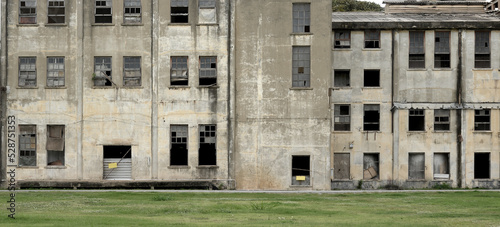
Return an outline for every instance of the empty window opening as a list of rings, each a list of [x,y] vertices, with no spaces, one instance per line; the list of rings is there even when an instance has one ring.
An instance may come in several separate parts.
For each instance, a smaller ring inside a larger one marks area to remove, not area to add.
[[[364,73],[364,87],[380,87],[380,70],[365,70]]]
[[[112,86],[113,82],[112,81],[112,72],[111,57],[95,57],[95,70],[92,79],[94,83],[94,86]]]
[[[490,110],[486,109],[482,110],[475,110],[475,117],[474,130],[477,131],[489,131],[490,129]]]
[[[363,179],[366,180],[375,179],[379,179],[379,154],[377,153],[372,154],[368,153],[365,153],[363,157]]]
[[[36,69],[36,57],[20,57],[19,60],[19,72],[18,85],[21,87],[33,87],[37,85],[36,80],[37,80]]]
[[[113,145],[103,145],[103,180],[132,180],[132,146],[121,145],[117,146]]]
[[[490,32],[488,31],[475,31],[475,62],[474,67],[477,68],[490,68],[490,44],[489,46],[490,40]]]
[[[292,55],[293,60],[292,62],[293,66],[292,71],[293,71],[292,76],[292,87],[310,87],[310,46],[294,46],[293,49],[293,57]]]
[[[171,85],[188,85],[188,57],[171,57],[171,78],[170,76],[171,81]]]
[[[434,66],[436,68],[450,68],[450,32],[448,31],[436,31],[435,33]]]
[[[132,24],[137,23],[141,23],[142,19],[141,0],[125,0],[124,3],[124,23]]]
[[[123,85],[126,86],[140,86],[141,84],[141,57],[124,57],[124,66]]]
[[[434,111],[434,130],[437,131],[449,131],[450,129],[450,110],[437,109],[435,110]]]
[[[350,105],[346,104],[335,104],[334,107],[334,130],[337,131],[350,131]]]
[[[36,125],[19,125],[19,161],[18,166],[36,166],[36,146],[37,142],[36,135]]]
[[[171,125],[171,134],[170,138],[171,138],[170,161],[170,166],[180,165],[184,165],[184,166],[188,165],[188,151],[187,147],[188,141],[188,125]]]
[[[216,165],[216,125],[200,125],[199,128],[200,139],[199,148],[199,165]]]
[[[335,153],[334,156],[334,179],[346,179],[344,180],[350,179],[350,154],[346,153]]]
[[[334,43],[334,47],[335,49],[339,49],[350,48],[350,31],[337,31],[335,32]]]
[[[309,33],[310,31],[310,4],[308,3],[297,3],[293,4],[293,32],[296,33]]]
[[[334,73],[334,87],[350,87],[350,71],[348,70],[335,70]]]
[[[20,0],[19,15],[19,24],[35,24],[36,22],[36,18],[37,14],[36,13],[36,9],[37,1],[35,0]]]
[[[65,23],[65,1],[63,0],[49,0],[48,3],[48,23],[50,24],[54,23],[55,24],[60,24]]]
[[[380,105],[378,104],[365,104],[364,107],[364,114],[363,121],[364,119],[363,130],[366,131],[379,131],[380,111]]]
[[[292,185],[310,185],[310,156],[292,156]]]
[[[422,31],[410,31],[409,34],[410,43],[409,58],[409,68],[425,68],[425,55],[424,36],[424,32]]]
[[[95,23],[112,23],[112,0],[95,0]]]
[[[474,156],[474,179],[489,179],[490,177],[490,153],[475,153]]]
[[[171,0],[171,23],[188,23],[189,10],[188,6],[189,4],[188,0]]]
[[[47,86],[50,87],[60,87],[65,86],[65,58],[63,57],[48,57],[47,60]]]
[[[198,14],[199,23],[215,23],[217,22],[216,5],[216,1],[214,0],[199,0],[199,16]]]
[[[449,161],[449,153],[435,153],[434,156],[433,166],[434,174],[434,179],[448,179],[450,178]]]
[[[365,43],[364,47],[367,48],[380,48],[380,31],[378,30],[369,30],[364,32],[365,39]]]
[[[408,126],[409,126],[408,130],[411,131],[425,131],[425,110],[411,109],[409,111]]]
[[[200,57],[200,62],[199,81],[199,85],[216,85],[217,83],[217,57]]]
[[[410,180],[419,179],[425,179],[425,157],[424,153],[410,153],[409,156],[408,172],[409,176],[408,176]]]
[[[61,166],[65,165],[65,126],[61,125],[47,125],[47,141],[46,145],[47,155],[47,165],[57,165]]]

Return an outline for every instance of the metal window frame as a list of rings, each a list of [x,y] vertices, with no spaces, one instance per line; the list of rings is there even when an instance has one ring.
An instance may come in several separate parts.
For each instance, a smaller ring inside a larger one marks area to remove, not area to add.
[[[187,22],[174,22],[177,23],[189,23],[189,0],[171,0],[170,5],[170,14],[171,22],[173,17],[177,17],[184,16],[188,17],[188,18]],[[175,8],[187,8],[187,13],[175,13],[171,11],[173,11],[172,9]]]
[[[380,40],[381,34],[380,30],[365,30],[364,33],[364,44],[365,42],[364,48],[371,49],[377,49],[381,48],[381,44]],[[367,42],[373,42],[379,45],[377,46],[379,47],[367,47]],[[370,37],[374,34],[376,34],[376,37]]]
[[[217,56],[200,56],[199,59],[199,77],[202,78],[217,78],[217,67],[218,61]],[[202,76],[203,73],[201,72],[215,72],[214,75],[214,76],[209,75],[209,76],[204,75]],[[215,63],[216,67],[215,68],[211,68],[211,64]],[[210,67],[203,67],[207,65],[206,64],[209,64],[210,66]],[[208,60],[208,63],[206,62],[204,62],[204,60]]]
[[[363,131],[380,131],[380,113],[381,109],[380,108],[380,104],[363,104]],[[378,117],[377,121],[365,121],[364,117],[365,117],[367,111],[378,111]],[[365,129],[364,125],[378,125],[378,130],[369,130]]]
[[[334,70],[334,82],[333,87],[350,87],[350,70],[348,69],[344,70],[346,69],[337,69],[339,70]],[[335,78],[337,78],[337,76],[341,76],[345,74],[343,73],[346,73],[348,78],[348,83],[346,85],[342,86],[338,86],[337,81]]]
[[[434,68],[450,68],[451,66],[450,52],[451,38],[451,32],[449,31],[435,31],[434,34],[435,37],[434,42]],[[444,42],[440,41],[442,40],[446,40]]]
[[[108,80],[108,76],[111,81],[113,77],[111,76],[113,75],[112,68],[112,57],[110,56],[98,56],[94,57],[94,71],[96,78],[97,79],[104,80]],[[108,62],[104,62],[109,59],[109,64],[109,68],[103,68],[97,69],[98,67],[97,68],[98,65],[102,66],[106,66],[108,63]],[[98,76],[97,72],[105,74],[107,77],[99,75]],[[109,71],[110,71],[110,75],[108,75],[105,73],[102,72]],[[96,85],[99,86],[106,86],[104,85]],[[96,86],[95,84],[94,82],[94,86]]]
[[[18,82],[18,86],[21,87],[36,87],[37,85],[37,69],[36,62],[37,64],[36,57],[19,57],[19,66],[18,71],[19,69]],[[35,76],[34,80],[34,84],[28,85],[26,85],[26,83],[23,85],[20,84],[21,78],[22,76],[20,75],[24,72],[34,72],[34,76]],[[23,64],[22,62],[23,60],[27,60],[31,61],[34,60],[34,62],[25,63]],[[24,65],[30,65],[30,69],[22,69]],[[34,69],[31,69],[31,66],[34,66]]]
[[[123,17],[124,17],[123,22],[128,24],[141,23],[142,23],[142,1],[140,0],[124,0],[123,5],[124,6]],[[135,9],[135,10],[139,9],[139,13],[136,12],[134,13],[129,12],[129,13],[126,12],[128,8],[131,9]],[[140,6],[127,6],[127,3],[137,3],[138,1],[139,5]],[[128,17],[133,20],[128,20],[127,19]],[[136,19],[138,20],[134,20],[132,19]]]
[[[50,23],[49,17],[62,17],[64,18],[64,22],[60,23],[63,24],[65,23],[66,15],[66,10],[65,12],[66,7],[66,3],[65,0],[48,0],[47,5],[48,9],[47,11],[48,23],[51,24],[58,24],[56,23]],[[64,9],[64,13],[62,14],[49,14],[51,8],[62,8]],[[62,2],[63,4],[62,6],[58,5],[59,6],[51,6],[50,2]]]
[[[185,76],[177,76],[177,72],[175,77],[173,77],[173,72],[176,71],[181,71],[185,69],[186,73],[186,79],[188,82],[189,85],[189,57],[187,56],[171,56],[170,59],[171,66],[170,73],[170,79],[172,84],[173,79],[178,78],[182,78]],[[183,68],[182,68],[178,66],[184,63],[178,61],[183,59],[187,60],[186,61],[185,66],[187,67]],[[181,85],[184,86],[189,86],[187,85]]]
[[[113,13],[112,0],[94,0],[94,23],[97,23],[95,19],[97,18],[95,17],[103,17],[107,16],[111,17],[111,21],[113,21],[112,16],[113,18]],[[96,10],[100,8],[109,8],[110,10],[110,14],[98,14]],[[106,2],[106,6],[97,6],[97,2]],[[110,4],[109,6],[107,5],[108,3]]]
[[[475,115],[474,116],[474,131],[490,131],[491,129],[491,110],[489,109],[477,109],[475,110],[474,111]],[[476,117],[488,117],[488,121],[477,121]],[[480,125],[488,126],[487,129],[478,129],[479,124]]]
[[[449,109],[435,109],[434,112],[434,129],[436,132],[436,125],[448,125],[448,130],[438,130],[441,131],[449,131],[450,126],[450,122],[451,112]],[[449,119],[447,121],[441,118],[445,118]]]
[[[292,87],[311,87],[311,50],[310,46],[293,46],[292,49]]]
[[[31,125],[27,124],[29,125],[19,125],[19,158],[24,157],[34,157],[35,159],[35,164],[34,166],[37,166],[37,129],[36,125]],[[27,137],[30,138],[30,143],[24,143],[22,140]],[[27,148],[23,145],[27,145],[26,144],[32,145],[33,144],[35,148]],[[21,165],[21,162],[19,160],[18,165],[19,166],[32,166],[32,165],[25,165]],[[34,143],[31,142],[31,137],[32,138],[34,138]],[[27,131],[31,131],[31,133],[23,133]],[[30,153],[27,156],[26,152]],[[25,129],[23,128],[32,128],[30,129]]]
[[[187,147],[189,140],[189,129],[188,125],[176,124],[174,125],[170,125],[170,144],[171,146],[169,147],[172,147],[172,144],[186,144],[186,148]],[[175,131],[176,135],[174,137],[173,134]],[[182,140],[184,137],[185,141],[183,142]],[[178,131],[176,129],[183,129]],[[181,133],[180,137],[178,134],[178,133]],[[180,142],[176,140],[180,139]],[[186,134],[182,135],[184,132]],[[174,142],[173,140],[175,139],[176,141]]]
[[[491,66],[491,31],[475,31],[474,46],[474,54],[475,52],[474,61],[474,68],[490,68]],[[481,42],[485,42],[484,44],[488,47],[481,47]]]
[[[425,68],[425,31],[409,31],[409,68]]]
[[[140,56],[124,56],[123,59],[123,85],[126,86],[141,86],[142,84],[142,57]],[[138,85],[126,85],[125,80],[127,79],[138,79],[139,82]],[[139,76],[127,76],[127,72],[138,72]],[[138,63],[137,61],[131,62],[127,62],[127,59],[132,60],[132,59],[137,60],[138,58]],[[139,67],[128,67],[126,66],[136,65]]]
[[[293,32],[296,33],[310,33],[311,31],[311,12],[310,3],[293,3],[293,7],[292,5],[293,10],[292,15],[293,13]]]
[[[208,138],[214,138],[214,142],[213,144],[217,144],[216,142],[217,140],[217,125],[215,124],[200,124],[199,127],[199,145],[203,143],[208,144],[212,144],[212,143],[207,142],[203,141],[202,143],[201,139]],[[206,136],[208,132],[210,135]],[[210,127],[207,131],[207,128],[206,127]],[[213,137],[211,134],[214,133]],[[203,136],[202,134],[203,132]]]
[[[338,30],[340,31],[335,31],[334,36],[334,49],[346,49],[351,48],[351,32],[347,30]]]
[[[352,131],[350,130],[351,122],[351,105],[349,104],[334,104],[334,131]],[[350,129],[345,130],[341,130],[335,129],[335,125],[348,125],[348,128]],[[340,110],[342,106],[347,106],[349,110],[349,112],[347,115],[343,114],[341,114],[341,110]],[[343,119],[347,119],[347,121],[343,121]],[[336,119],[339,118],[338,120]]]
[[[65,57],[61,56],[50,56],[48,57],[47,58],[47,80],[46,85],[49,87],[61,87],[65,86]],[[61,85],[50,85],[49,81],[50,79],[60,81],[62,80],[63,84]],[[58,69],[51,68],[50,66],[51,64],[60,65],[62,64],[62,69],[58,68]],[[51,72],[60,72],[57,74],[62,74],[62,77],[58,76],[56,77],[50,76],[51,74]],[[57,62],[51,62],[51,59],[53,59]],[[62,63],[58,61],[62,59]]]
[[[36,24],[37,22],[37,0],[19,0],[19,24]],[[23,21],[22,18],[34,18],[34,21],[32,22],[26,23],[28,22],[21,22]],[[34,6],[26,6],[26,2],[34,2]],[[27,10],[25,9],[30,9],[30,12],[28,13],[23,13],[23,10]],[[24,1],[24,5],[23,7],[23,3]],[[33,10],[34,12],[31,11]]]

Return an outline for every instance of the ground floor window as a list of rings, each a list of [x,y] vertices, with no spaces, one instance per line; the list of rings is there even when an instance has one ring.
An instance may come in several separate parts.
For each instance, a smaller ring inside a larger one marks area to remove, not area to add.
[[[434,179],[448,179],[450,178],[449,161],[449,154],[447,153],[435,153],[434,156],[433,166],[434,174]]]
[[[363,159],[363,179],[367,180],[374,179],[379,179],[379,154],[377,153],[365,153]]]
[[[310,156],[306,155],[308,156],[292,156],[292,185],[310,185]]]
[[[489,179],[490,177],[490,153],[475,153],[474,158],[474,178],[477,179]]]
[[[408,168],[409,176],[408,176],[410,180],[419,179],[425,179],[425,157],[424,153],[410,153],[409,155],[409,159]]]

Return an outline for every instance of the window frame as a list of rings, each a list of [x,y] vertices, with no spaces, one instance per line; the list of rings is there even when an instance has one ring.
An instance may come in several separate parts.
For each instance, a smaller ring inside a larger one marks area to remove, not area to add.
[[[65,24],[66,22],[66,1],[64,0],[48,0],[47,5],[47,23],[50,24]],[[54,9],[58,9],[62,8],[63,10],[63,14],[50,14],[51,8]],[[62,17],[62,22],[51,22],[51,17],[59,18]],[[63,3],[61,7],[61,5],[53,6],[51,6],[51,2],[61,2]]]
[[[142,22],[142,1],[140,0],[124,0],[123,3],[123,23],[126,24],[141,24]],[[127,6],[127,3],[131,4],[135,3],[138,2],[139,4],[139,6]],[[135,11],[135,13],[127,12],[127,9],[131,9],[130,10],[134,9]],[[139,9],[139,11],[137,14],[137,9]],[[132,19],[133,20],[128,20],[128,18]]]
[[[199,0],[198,3],[198,23],[203,24],[213,24],[217,23],[217,15],[218,17],[217,10],[217,4],[216,0]],[[206,12],[209,12],[211,9],[213,12],[213,21],[205,20],[207,21],[201,20],[204,19],[208,19],[200,15],[206,15]]]
[[[434,68],[451,68],[451,61],[450,55],[451,48],[450,50],[451,42],[451,32],[449,31],[435,31],[434,34]],[[447,38],[447,42],[441,42],[441,38]],[[440,36],[440,34],[442,34],[445,36]]]
[[[348,69],[336,69],[334,70],[333,87],[336,88],[349,88],[351,87],[350,74],[350,70]],[[347,76],[347,84],[340,84],[341,82],[345,82],[339,77],[344,77]]]
[[[310,46],[293,46],[292,49],[292,88],[307,88],[311,87],[311,50]]]
[[[94,23],[97,24],[112,24],[113,22],[113,7],[112,0],[94,0]],[[109,8],[110,12],[109,14],[102,13],[98,13],[99,9],[106,9],[104,8]],[[98,22],[97,20],[98,16],[100,18],[105,18],[109,17],[110,21],[108,22],[109,21]],[[106,6],[99,5],[98,7],[97,3],[100,2],[100,3],[104,2],[106,3]],[[111,3],[110,4],[108,7],[107,3]]]
[[[140,56],[124,56],[123,59],[123,86],[130,87],[138,87],[142,86],[142,57]],[[131,81],[135,80],[139,82],[136,84],[127,84],[126,82],[128,78]],[[135,72],[139,75],[137,76],[127,76],[127,72],[131,72],[129,73]],[[136,65],[139,67],[137,68],[129,67],[128,69],[127,65]],[[127,61],[128,59],[131,60],[133,59],[136,60],[138,59],[138,62],[135,62]]]
[[[334,49],[350,49],[351,47],[351,31],[347,30],[340,30],[334,32]],[[347,35],[347,39],[344,34],[345,32]],[[342,43],[343,42],[345,43]]]
[[[48,57],[47,58],[47,71],[46,86],[49,87],[64,87],[65,85],[65,57],[63,56],[50,56]],[[62,65],[62,69],[58,68],[58,69],[51,68],[50,64],[58,65]],[[62,74],[62,76],[49,76],[53,73]],[[61,81],[62,79],[62,84],[59,84],[55,85],[54,81]],[[50,62],[53,58],[56,62]],[[61,60],[62,58],[62,63],[57,61]],[[48,81],[53,80],[52,83]]]
[[[189,57],[187,56],[171,56],[170,59],[170,86],[189,86]],[[182,64],[183,66],[184,62],[181,61],[185,59],[185,68],[183,68],[177,67]],[[175,84],[175,82],[182,81],[184,81],[183,77],[184,79],[185,77],[185,84],[183,83]],[[186,76],[182,75],[184,70],[185,69],[186,72]],[[180,71],[181,72],[181,76],[177,76],[177,75]],[[175,71],[175,77],[174,75],[173,77],[174,73]]]
[[[379,88],[381,87],[380,82],[381,80],[380,75],[380,69],[366,69],[364,70],[363,81],[363,87],[366,88]],[[377,81],[376,85],[371,85],[367,80],[367,76],[370,77],[375,75],[368,75],[366,74],[371,72],[377,72]]]
[[[369,132],[370,131],[380,131],[380,118],[381,114],[380,113],[381,109],[380,108],[380,104],[363,104],[363,131]],[[367,117],[366,115],[367,111],[373,112],[378,111],[378,116],[377,121],[367,121]],[[366,127],[371,125],[377,125],[377,129],[366,129],[368,128]],[[370,107],[370,110],[368,110],[366,109]],[[373,110],[371,110],[372,109],[373,107]],[[376,107],[378,108],[375,108]],[[376,109],[378,110],[375,110]]]
[[[215,124],[200,124],[198,128],[199,130],[199,137],[198,144],[199,148],[198,153],[198,166],[217,166],[217,125]],[[213,144],[214,149],[213,152],[214,152],[213,157],[213,163],[212,163],[203,162],[207,160],[202,160],[202,157],[205,157],[205,155],[202,155],[202,152],[210,152],[208,151],[202,151],[202,144]],[[208,138],[213,138],[213,143],[208,143],[204,140]],[[209,131],[206,127],[210,127]],[[209,137],[206,133],[210,133]]]
[[[189,12],[189,0],[171,0],[170,3],[170,23],[177,24],[189,24],[190,19]],[[185,19],[179,20],[177,20],[183,18],[186,17]],[[186,3],[184,5],[183,1],[184,2]]]
[[[199,86],[213,86],[217,85],[218,73],[217,66],[218,68],[218,60],[217,56],[200,56],[199,59],[199,76],[198,74],[199,80]],[[201,81],[205,79],[207,79],[208,83],[212,80],[209,79],[215,79],[215,83],[211,84],[206,84]],[[206,67],[208,65],[211,67]]]
[[[38,77],[37,72],[37,57],[31,56],[29,57],[19,57],[18,70],[18,87],[23,88],[28,87],[26,88],[33,87],[37,87],[37,81]],[[34,84],[25,85],[27,80],[32,81],[34,81]],[[20,85],[22,77],[26,77],[24,81],[25,81],[24,85]],[[29,60],[29,61],[33,60],[35,62],[31,62],[23,64],[22,61],[24,60]],[[30,69],[24,69],[23,71],[23,65],[30,65]],[[29,72],[33,72],[34,76],[34,79],[28,79],[30,78],[27,78],[31,76]],[[22,76],[23,72],[27,73],[27,75],[26,76]],[[34,66],[34,69],[31,69],[31,66]]]
[[[408,112],[408,131],[411,132],[424,132],[426,131],[425,116],[425,110],[423,109],[409,109]],[[412,126],[412,122],[415,122],[416,120],[415,118],[419,119],[422,118],[420,127],[417,126],[416,125],[414,129]]]
[[[311,12],[310,3],[292,3],[292,13],[293,29],[293,33],[311,33]]]
[[[451,111],[448,109],[435,109],[434,112],[434,131],[450,131],[450,125]],[[438,125],[445,125],[445,128],[447,127],[447,129],[438,129],[440,127],[435,127]],[[447,118],[447,122],[446,119],[443,118]]]
[[[381,31],[379,30],[365,30],[364,33],[364,48],[367,49],[380,49],[381,47]],[[369,37],[376,32],[377,38],[375,38]],[[373,43],[373,47],[370,47],[369,43]]]
[[[188,148],[189,142],[189,126],[186,124],[173,124],[175,125],[170,125],[170,132],[169,137],[170,149],[169,151],[170,155],[169,166],[189,166],[189,146]],[[173,163],[173,145],[175,144],[184,144],[185,146],[185,156],[186,154],[185,160],[185,164],[177,164]],[[177,136],[178,133],[184,133],[185,131],[185,136]],[[182,130],[179,131],[174,131],[175,128],[181,128],[182,126]],[[177,140],[177,138],[181,140],[179,143]],[[175,132],[175,137],[174,139],[173,133]],[[185,142],[181,139],[185,138]],[[173,141],[175,138],[176,140],[175,142]]]
[[[425,64],[425,31],[409,31],[409,47],[408,68],[413,69],[422,69],[426,67]],[[416,37],[418,33],[419,37]],[[421,33],[421,38],[420,36]]]
[[[18,167],[34,167],[38,166],[37,163],[37,141],[37,125],[27,124],[25,125],[19,125],[19,136],[18,140],[19,148],[19,158]],[[34,157],[34,165],[23,165],[23,157]],[[29,139],[29,143],[25,143],[28,141],[24,141],[22,140],[27,140],[26,137],[31,139]],[[26,145],[30,145],[30,148],[28,148],[24,146]],[[33,129],[22,129],[26,127],[27,128],[29,127]],[[23,132],[31,131],[31,133],[23,133]],[[34,138],[34,142],[33,142],[31,138]],[[30,154],[26,155],[26,153],[27,152]],[[31,148],[33,146],[34,144],[34,148]]]
[[[312,178],[312,174],[313,172],[311,162],[312,160],[311,155],[292,155],[291,158],[291,180],[292,186],[311,186],[312,184],[311,180]],[[309,170],[293,168],[297,166],[294,163],[298,162],[300,158],[307,158],[308,160],[308,169]],[[304,176],[305,178],[303,184],[300,182],[303,180],[297,180],[297,176]],[[307,170],[307,175],[303,175],[296,173],[300,171],[306,172]],[[298,158],[296,159],[294,161],[294,158]]]
[[[475,31],[474,48],[474,68],[491,68],[491,31]],[[485,37],[486,35],[483,34],[487,34],[488,38],[487,37],[487,42],[484,44],[488,47],[486,51],[486,47],[479,47],[481,46],[479,42],[480,42],[482,37],[481,36],[482,33]]]
[[[37,0],[19,0],[18,3],[19,3],[18,22],[20,24],[37,24]],[[34,6],[26,6],[26,2],[34,2]],[[22,11],[27,11],[25,10],[29,10],[29,13],[25,13]],[[23,5],[24,2],[24,7]],[[28,18],[33,18],[31,19]]]
[[[421,152],[410,152],[412,153],[408,153],[408,180],[425,180],[425,168],[426,170],[425,161],[425,153]],[[423,166],[418,166],[423,168],[421,168],[413,169],[412,166],[415,168],[416,167],[412,165],[411,160],[412,162],[412,157],[418,157],[416,156],[420,156],[420,158],[423,158]],[[422,176],[420,177],[419,175],[421,174]]]
[[[47,160],[47,166],[54,166],[52,165],[59,166],[65,166],[66,151],[65,150],[65,132],[66,128],[65,125],[47,125],[47,138],[46,143],[47,157],[46,162]],[[54,140],[52,139],[57,139],[62,140],[63,145],[62,150],[49,150],[48,144],[50,140]],[[51,165],[49,164],[57,161],[57,160],[50,162],[49,157],[49,153],[55,153],[57,152],[61,152],[62,154],[62,156],[61,165],[57,165],[53,164]],[[61,136],[59,137],[51,136],[50,132],[53,130],[49,129],[52,127],[62,127],[61,134]]]
[[[349,104],[334,104],[334,131],[351,131],[351,105]],[[342,107],[347,107],[348,109],[348,114],[342,114]],[[347,119],[347,123],[343,122],[342,119]]]
[[[474,131],[491,131],[491,109],[475,109],[474,112],[475,113],[474,118]],[[484,118],[488,117],[488,121],[479,121],[478,122],[479,118]],[[482,125],[485,127],[480,127],[478,126]]]
[[[111,87],[115,85],[113,81],[112,61],[112,57],[108,56],[95,56],[94,59],[94,73],[92,78],[94,87]],[[98,64],[98,59],[100,63],[99,64],[100,66],[104,66],[108,64],[109,64],[109,68],[103,68],[97,69]],[[103,85],[100,85],[98,81],[105,81]],[[104,72],[105,72],[104,75],[99,75]],[[109,58],[109,63],[105,60],[108,60]],[[108,71],[110,75],[107,74]]]

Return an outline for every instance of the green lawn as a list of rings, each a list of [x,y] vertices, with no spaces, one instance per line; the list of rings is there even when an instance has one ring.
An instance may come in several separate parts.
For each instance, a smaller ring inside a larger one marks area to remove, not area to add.
[[[500,226],[500,192],[472,191],[441,192],[375,193],[347,194],[318,194],[296,193],[277,194],[255,193],[211,193],[155,191],[149,192],[83,192],[64,190],[54,192],[44,191],[38,192],[16,191],[16,220],[8,218],[7,201],[1,211],[0,226],[152,226],[167,225],[204,226],[232,226],[236,225],[255,226],[344,226],[348,225],[371,226]],[[8,191],[0,191],[0,199],[6,201],[10,198]]]

